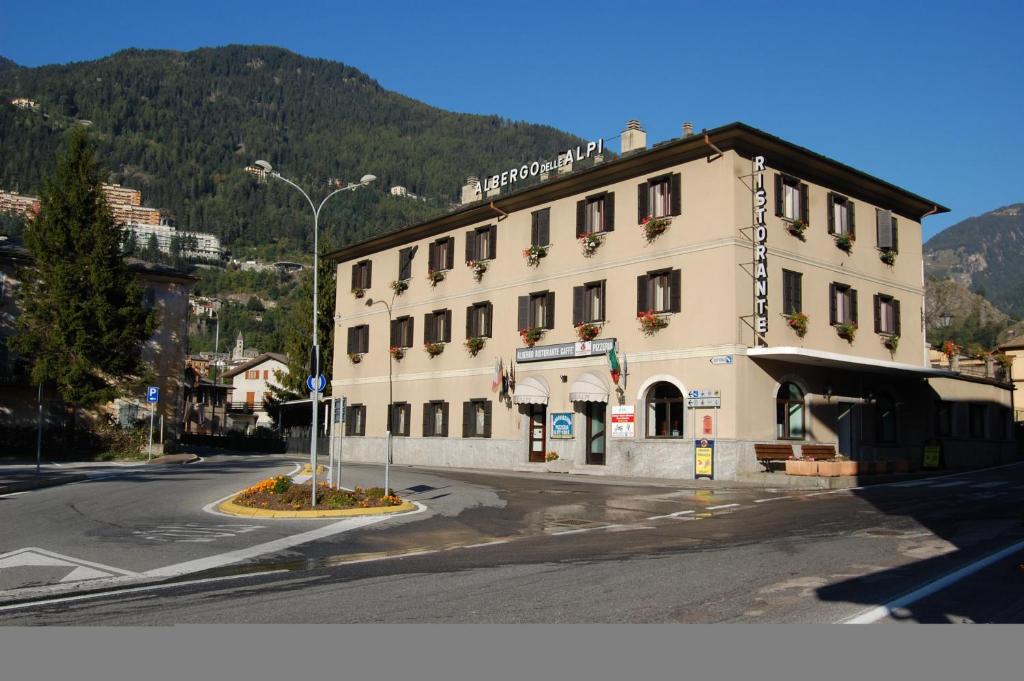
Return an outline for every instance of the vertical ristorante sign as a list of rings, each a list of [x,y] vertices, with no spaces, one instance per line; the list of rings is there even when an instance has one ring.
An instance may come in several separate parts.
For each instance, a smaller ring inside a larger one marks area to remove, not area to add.
[[[762,336],[767,333],[768,327],[767,294],[768,283],[767,266],[767,234],[766,219],[767,193],[764,185],[765,167],[765,158],[759,155],[754,157],[752,173],[753,183],[753,242],[754,256],[753,260],[754,270],[754,327],[757,335]]]

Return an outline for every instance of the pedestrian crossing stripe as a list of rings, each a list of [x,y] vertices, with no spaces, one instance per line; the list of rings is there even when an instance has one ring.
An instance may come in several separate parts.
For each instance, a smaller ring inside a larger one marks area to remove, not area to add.
[[[125,570],[64,555],[36,547],[27,547],[0,555],[0,570],[18,567],[64,567],[71,568],[70,572],[58,581],[62,583],[120,576],[139,576],[139,573]]]

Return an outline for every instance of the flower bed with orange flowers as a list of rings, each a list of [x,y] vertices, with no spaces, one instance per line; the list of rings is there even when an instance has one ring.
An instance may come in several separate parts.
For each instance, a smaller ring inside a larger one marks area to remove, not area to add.
[[[284,511],[314,510],[310,505],[312,488],[310,483],[295,484],[288,476],[279,476],[260,482],[242,491],[233,499],[233,503],[249,508]],[[352,490],[336,489],[322,483],[317,485],[317,510],[340,510],[400,506],[403,500],[392,492],[388,495],[383,488],[375,487],[366,489],[357,486]]]

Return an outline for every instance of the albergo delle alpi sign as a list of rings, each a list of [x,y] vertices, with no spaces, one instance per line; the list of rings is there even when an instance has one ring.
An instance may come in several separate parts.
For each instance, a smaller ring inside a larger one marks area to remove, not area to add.
[[[603,138],[576,147],[558,155],[554,161],[537,161],[507,170],[489,177],[484,177],[482,182],[478,183],[476,187],[476,193],[480,194],[498,188],[513,184],[518,181],[533,177],[543,172],[551,172],[569,163],[581,161],[603,152]]]

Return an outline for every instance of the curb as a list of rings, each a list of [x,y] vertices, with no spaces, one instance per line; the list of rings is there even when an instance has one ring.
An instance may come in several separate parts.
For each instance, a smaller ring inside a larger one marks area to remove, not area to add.
[[[143,462],[147,465],[179,465],[192,463],[200,460],[200,457],[195,454],[191,453],[186,455],[189,458],[180,458],[184,456],[180,454],[171,454],[158,457],[149,462]]]
[[[233,503],[234,494],[229,499],[217,505],[216,510],[225,514],[243,517],[303,519],[355,517],[404,513],[416,509],[415,505],[409,501],[397,506],[351,509],[340,509],[316,511],[290,511],[250,508]]]
[[[28,480],[0,485],[0,494],[5,494],[29,490],[38,489],[83,481],[88,479],[87,475],[81,474],[69,474],[54,478],[45,478],[38,480]]]

